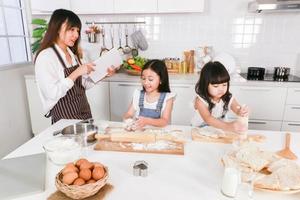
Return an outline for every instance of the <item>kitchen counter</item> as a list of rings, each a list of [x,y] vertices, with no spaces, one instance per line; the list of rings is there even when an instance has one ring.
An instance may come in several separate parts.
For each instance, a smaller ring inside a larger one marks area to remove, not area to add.
[[[247,80],[238,74],[231,74],[231,85],[242,86],[256,86],[277,87],[299,87],[300,83],[298,82],[288,82],[266,81],[255,81],[251,80],[251,81]],[[170,84],[190,84],[195,85],[198,80],[199,76],[198,74],[170,74],[169,76],[170,82]],[[139,83],[140,81],[140,76],[136,76],[130,75],[123,71],[121,71],[110,77],[104,79],[103,81],[108,82],[134,82]],[[25,78],[32,79],[36,78],[35,77],[34,75],[26,75]]]
[[[183,200],[181,199],[196,200],[203,199],[208,200],[215,199],[222,200],[230,199],[221,194],[220,189],[223,173],[223,167],[220,161],[221,157],[228,149],[233,147],[227,144],[207,143],[194,142],[189,139],[185,146],[185,156],[177,155],[146,154],[138,153],[112,152],[95,151],[89,148],[85,152],[87,158],[92,161],[98,161],[103,163],[108,166],[110,174],[109,181],[115,188],[108,195],[106,200],[129,199],[142,199],[146,200],[155,199],[162,199]],[[66,126],[77,122],[77,120],[62,120],[51,126],[35,137],[21,146],[4,158],[9,158],[39,153],[43,151],[42,144],[49,139],[53,137],[52,135],[53,131],[59,130]],[[263,149],[274,151],[280,150],[283,146],[284,132],[266,131],[259,131],[249,130],[249,133],[257,133],[265,135],[267,139],[264,143],[259,144]],[[255,191],[254,199],[259,200],[263,200],[267,199],[272,200],[295,200],[300,198],[300,193],[291,195],[278,194],[266,192]],[[149,169],[147,178],[132,176],[132,169],[133,163],[138,160],[144,160],[149,163]],[[45,199],[56,190],[53,184],[42,193],[18,198],[18,200],[30,200]],[[300,149],[295,146],[300,140],[300,133],[292,132],[292,137],[291,148],[300,158]],[[192,127],[187,126],[172,126],[172,128],[180,128],[188,132]]]

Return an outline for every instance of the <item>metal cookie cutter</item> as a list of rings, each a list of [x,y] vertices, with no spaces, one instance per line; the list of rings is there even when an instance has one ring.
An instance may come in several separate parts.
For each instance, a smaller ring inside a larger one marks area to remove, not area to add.
[[[147,162],[142,160],[143,161],[137,161],[134,163],[133,170],[133,175],[135,176],[139,176],[146,177],[148,174],[148,164]]]

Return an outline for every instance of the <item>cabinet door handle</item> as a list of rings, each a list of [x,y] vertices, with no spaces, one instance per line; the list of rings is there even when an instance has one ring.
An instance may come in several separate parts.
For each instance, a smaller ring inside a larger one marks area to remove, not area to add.
[[[119,83],[118,86],[140,86],[140,84],[124,83]]]
[[[267,88],[241,88],[241,90],[248,91],[271,91],[271,89]]]
[[[250,121],[247,123],[252,124],[268,124],[266,122],[254,121]]]
[[[300,124],[292,123],[288,123],[289,126],[300,126]]]
[[[291,109],[300,109],[300,107],[294,106],[292,106]]]
[[[294,92],[300,92],[300,89],[295,89]]]
[[[186,85],[172,85],[169,87],[174,88],[190,88],[190,86]]]

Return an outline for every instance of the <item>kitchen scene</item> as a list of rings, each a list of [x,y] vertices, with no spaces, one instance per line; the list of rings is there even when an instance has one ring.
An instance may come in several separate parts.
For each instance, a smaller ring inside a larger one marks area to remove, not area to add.
[[[0,199],[30,200],[43,199],[53,200],[72,199],[150,199],[217,199],[292,200],[300,198],[300,79],[300,0],[234,0],[229,2],[216,0],[53,0],[0,0],[0,93],[0,124],[2,128],[0,132]]]

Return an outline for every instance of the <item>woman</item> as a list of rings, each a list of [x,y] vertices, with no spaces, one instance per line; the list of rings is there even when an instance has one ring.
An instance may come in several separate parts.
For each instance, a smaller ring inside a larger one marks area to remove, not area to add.
[[[61,119],[87,119],[92,117],[90,107],[86,95],[85,90],[90,88],[95,85],[87,75],[94,70],[94,64],[90,63],[82,64],[80,60],[80,51],[79,47],[81,26],[81,22],[78,16],[70,10],[59,9],[54,11],[49,22],[47,31],[44,37],[39,50],[37,53],[35,61],[35,67],[36,79],[40,95],[46,116],[52,118],[52,123],[54,123]],[[109,67],[108,74],[112,74],[114,69],[110,68]]]

